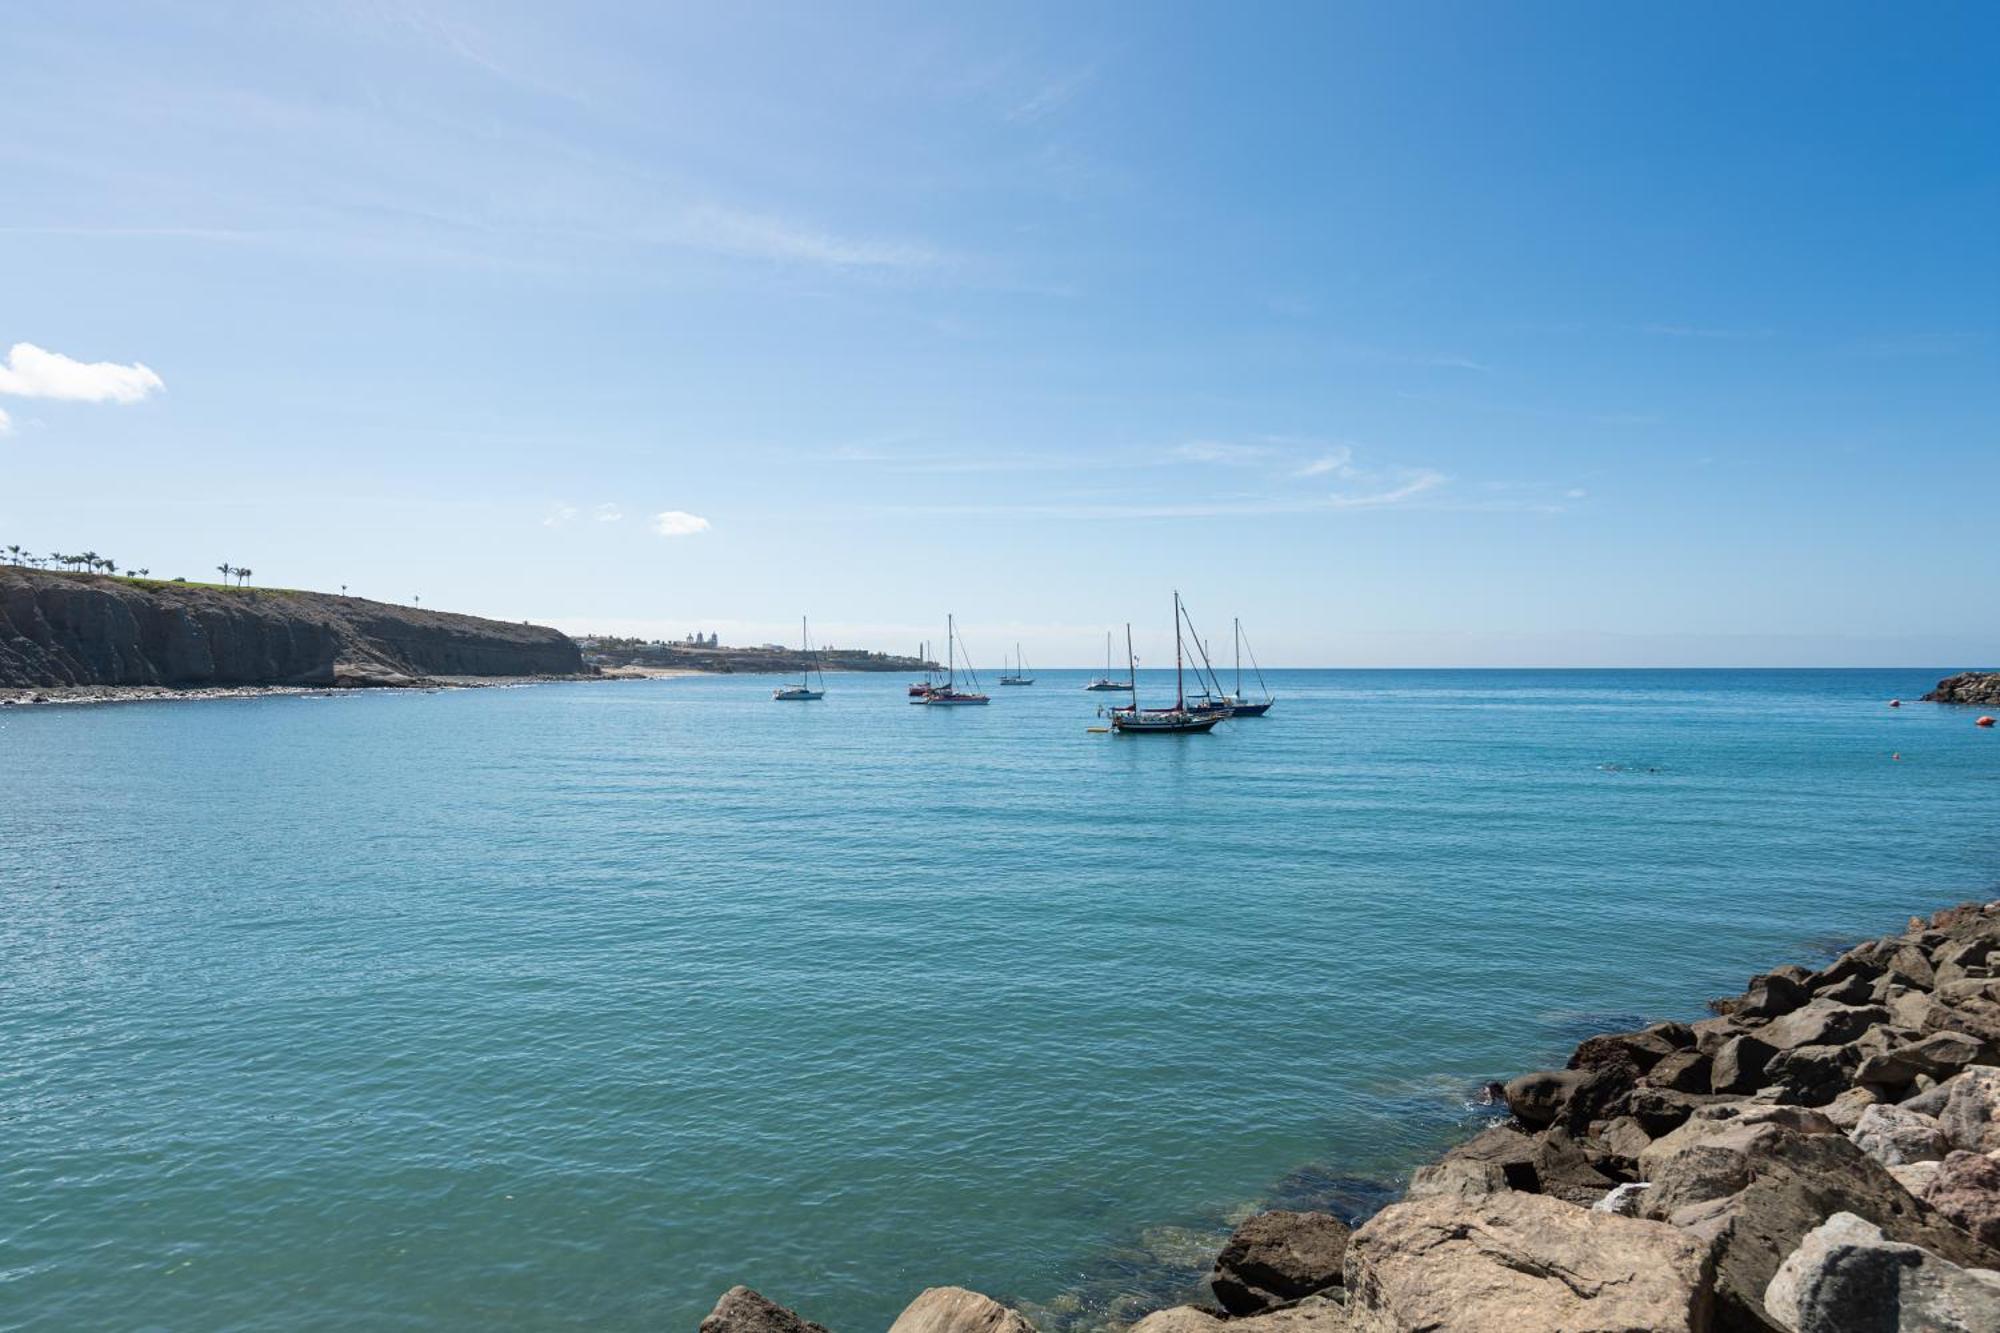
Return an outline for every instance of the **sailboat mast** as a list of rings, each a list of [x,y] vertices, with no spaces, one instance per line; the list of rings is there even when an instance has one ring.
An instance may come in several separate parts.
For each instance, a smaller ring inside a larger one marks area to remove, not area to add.
[[[1240,618],[1234,618],[1233,623],[1233,632],[1235,647],[1235,693],[1240,700],[1242,694]]]
[[[1181,613],[1177,590],[1174,594],[1174,605],[1176,644],[1176,678],[1177,694],[1176,711],[1185,711],[1182,640],[1180,619]]]

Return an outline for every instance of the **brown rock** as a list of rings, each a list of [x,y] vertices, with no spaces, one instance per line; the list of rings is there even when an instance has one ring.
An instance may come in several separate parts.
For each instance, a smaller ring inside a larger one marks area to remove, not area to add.
[[[1835,1212],[1851,1212],[1882,1228],[1890,1240],[1924,1247],[1959,1265],[1989,1267],[2000,1259],[1913,1196],[1881,1165],[1839,1134],[1804,1135],[1770,1124],[1738,1131],[1728,1139],[1710,1139],[1662,1164],[1644,1204],[1647,1217],[1662,1217],[1715,1246],[1718,1312],[1722,1326],[1755,1329],[1770,1326],[1761,1299],[1777,1268],[1807,1234]],[[1714,1194],[1739,1179],[1746,1182],[1731,1194]],[[1738,1157],[1732,1164],[1718,1160],[1729,1149]]]
[[[1447,1158],[1439,1162],[1419,1167],[1413,1173],[1405,1195],[1406,1199],[1441,1197],[1469,1201],[1511,1188],[1504,1170],[1494,1162],[1460,1158]]]
[[[1711,1058],[1697,1049],[1690,1048],[1677,1051],[1659,1061],[1641,1080],[1648,1085],[1686,1092],[1707,1092],[1712,1087]]]
[[[1710,1272],[1705,1246],[1665,1225],[1576,1207],[1544,1197],[1510,1192],[1467,1205],[1454,1200],[1431,1199],[1391,1205],[1356,1232],[1347,1252],[1348,1314],[1357,1333],[1410,1333],[1415,1330],[1534,1330],[1538,1333],[1629,1333],[1633,1330],[1696,1333],[1709,1328]]]
[[[890,1333],[1035,1333],[1033,1327],[1018,1313],[979,1293],[962,1288],[948,1286],[926,1289],[903,1311],[891,1326]]]
[[[1775,1048],[1783,1050],[1803,1046],[1843,1046],[1859,1038],[1871,1027],[1888,1021],[1888,1011],[1881,1006],[1840,1004],[1825,998],[1815,998],[1811,1003],[1764,1026],[1758,1033],[1760,1039]]]
[[[1341,1283],[1343,1262],[1351,1231],[1345,1223],[1326,1213],[1274,1210],[1252,1216],[1237,1228],[1219,1254],[1209,1284],[1219,1304],[1232,1315],[1254,1314],[1287,1305]]]
[[[1712,1061],[1710,1076],[1710,1089],[1718,1093],[1739,1093],[1752,1091],[1759,1087],[1766,1067],[1777,1051],[1773,1046],[1756,1036],[1745,1034],[1731,1039],[1716,1052]]]
[[[1533,1166],[1536,1144],[1535,1140],[1515,1129],[1503,1125],[1490,1128],[1466,1142],[1455,1146],[1444,1154],[1444,1161],[1462,1160],[1489,1163],[1500,1168],[1512,1189],[1537,1193],[1540,1185]]]
[[[1768,1019],[1780,1017],[1801,1007],[1809,999],[1805,985],[1782,971],[1752,977],[1750,985],[1734,1012],[1741,1016]]]
[[[1947,1155],[1921,1193],[1921,1197],[1947,1219],[1996,1252],[2000,1252],[2000,1162],[1985,1154],[1955,1151]]]
[[[738,1285],[726,1291],[699,1326],[699,1333],[828,1333],[824,1328],[773,1302],[746,1286]]]

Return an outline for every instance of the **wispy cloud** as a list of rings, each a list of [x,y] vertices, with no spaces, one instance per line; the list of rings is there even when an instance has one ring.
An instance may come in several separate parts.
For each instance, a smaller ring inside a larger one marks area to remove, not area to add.
[[[787,219],[710,204],[701,204],[685,210],[679,218],[655,232],[655,240],[736,257],[844,268],[921,269],[943,264],[944,256],[934,248],[917,242],[846,237]]]
[[[4,363],[0,363],[0,394],[24,397],[89,402],[135,403],[166,387],[160,376],[142,363],[82,362],[23,341],[12,346]]]
[[[1408,502],[1444,486],[1450,480],[1446,474],[1430,469],[1420,469],[1388,489],[1369,492],[1334,493],[1330,498],[1331,507],[1343,509],[1386,507]]]
[[[1234,465],[1251,465],[1267,461],[1273,453],[1272,446],[1260,444],[1247,444],[1202,440],[1183,443],[1173,451],[1175,458],[1185,461]]]
[[[12,420],[8,413],[4,410],[0,410],[0,435],[12,434]]]
[[[1773,331],[1766,328],[1750,328],[1746,329],[1703,327],[1655,323],[1642,326],[1644,332],[1662,336],[1710,340],[1752,340],[1773,337]]]
[[[623,516],[622,511],[616,504],[610,503],[596,505],[592,516],[597,523],[611,523],[620,521]]]
[[[1306,478],[1325,475],[1346,476],[1351,475],[1353,451],[1345,446],[1334,449],[1299,466],[1291,475],[1301,478]]]
[[[1041,120],[1065,106],[1092,78],[1094,70],[1087,68],[1067,74],[1044,83],[1027,97],[1009,109],[1005,114],[1007,121],[1018,124],[1030,124]]]
[[[558,502],[551,505],[542,522],[543,526],[552,528],[564,526],[576,518],[578,514],[576,507],[564,502]]]
[[[671,510],[656,514],[651,523],[652,530],[662,537],[685,537],[708,531],[712,526],[707,518],[683,511]]]

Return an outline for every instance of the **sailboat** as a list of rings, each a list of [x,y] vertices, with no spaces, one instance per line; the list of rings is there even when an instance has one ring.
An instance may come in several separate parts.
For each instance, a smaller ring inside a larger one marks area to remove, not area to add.
[[[801,682],[795,686],[779,686],[773,692],[774,701],[817,701],[823,699],[825,692],[823,674],[820,673],[817,658],[810,648],[806,619],[802,616],[802,653],[804,660]],[[820,676],[820,689],[811,688],[814,675]]]
[[[961,644],[956,633],[954,619],[948,615],[947,667],[943,684],[912,700],[915,704],[933,706],[985,705],[990,702],[989,697],[977,689],[978,681],[968,659],[967,674],[972,686],[971,690],[960,690],[957,685],[956,650]]]
[[[1015,666],[1012,673],[1003,673],[999,678],[998,683],[1003,686],[1031,686],[1034,682],[1034,677],[1026,673],[1025,664],[1018,641],[1015,646]]]
[[[1183,670],[1180,599],[1176,591],[1174,598],[1176,649],[1176,705],[1170,709],[1142,709],[1138,706],[1135,660],[1132,656],[1129,621],[1127,625],[1128,653],[1128,668],[1131,674],[1132,701],[1128,707],[1112,709],[1109,715],[1113,732],[1140,734],[1184,734],[1209,732],[1230,714],[1220,710],[1196,711],[1190,708],[1186,697]]]
[[[1202,685],[1202,692],[1189,701],[1188,706],[1194,712],[1218,712],[1227,717],[1263,716],[1275,702],[1252,652],[1253,669],[1265,697],[1260,701],[1249,700],[1243,694],[1241,668],[1245,642],[1238,619],[1232,620],[1235,649],[1235,687],[1233,691],[1223,690],[1209,654],[1207,641],[1201,638],[1192,623],[1191,615],[1182,602],[1181,617],[1194,641],[1199,660],[1195,667],[1197,683]]]
[[[1233,717],[1260,717],[1265,715],[1275,702],[1275,698],[1265,682],[1252,650],[1251,655],[1252,666],[1260,689],[1265,696],[1261,702],[1248,701],[1243,694],[1241,667],[1245,641],[1240,628],[1240,619],[1232,619],[1236,647],[1234,692],[1225,697]]]
[[[1107,652],[1106,671],[1104,675],[1093,680],[1084,688],[1088,691],[1097,692],[1121,692],[1133,689],[1133,676],[1128,661],[1128,678],[1123,682],[1112,680],[1111,673],[1112,635],[1108,630],[1106,640]],[[1128,651],[1129,649],[1129,623],[1128,625]]]
[[[913,698],[919,698],[931,692],[936,686],[936,673],[931,661],[929,644],[925,643],[920,646],[919,660],[924,664],[925,679],[921,682],[911,683],[907,688],[907,695]]]

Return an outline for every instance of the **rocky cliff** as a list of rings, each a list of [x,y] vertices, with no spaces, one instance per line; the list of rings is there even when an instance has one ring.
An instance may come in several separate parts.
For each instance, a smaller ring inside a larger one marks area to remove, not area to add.
[[[427,677],[567,675],[585,671],[577,645],[557,630],[320,593],[163,582],[0,567],[0,687],[106,686],[400,685]]]
[[[1969,671],[1941,680],[1935,689],[1923,696],[1923,701],[1932,702],[1993,706],[2000,705],[2000,672]]]

